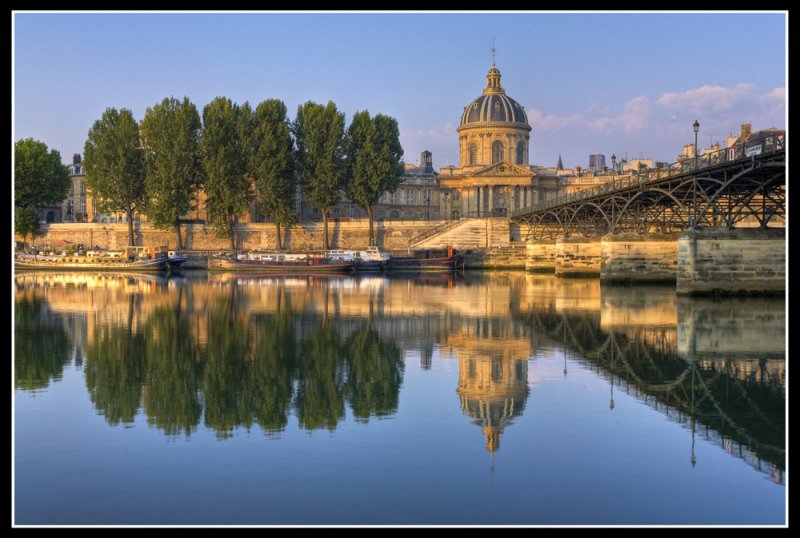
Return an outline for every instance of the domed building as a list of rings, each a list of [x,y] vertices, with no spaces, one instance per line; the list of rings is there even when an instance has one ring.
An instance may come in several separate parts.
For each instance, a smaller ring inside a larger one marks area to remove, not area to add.
[[[454,219],[468,217],[504,217],[514,210],[527,207],[557,194],[558,178],[554,175],[542,175],[529,163],[531,134],[532,130],[522,105],[507,95],[501,84],[501,73],[494,63],[487,73],[487,82],[482,94],[464,107],[458,127],[460,166],[443,167],[439,174],[440,186],[444,191],[442,213],[448,218]]]
[[[494,64],[487,74],[487,85],[482,94],[465,107],[458,127],[460,150],[460,167],[475,166],[485,166],[502,162],[524,165],[528,164],[528,151],[531,129],[522,105],[506,95],[500,83],[501,74]]]

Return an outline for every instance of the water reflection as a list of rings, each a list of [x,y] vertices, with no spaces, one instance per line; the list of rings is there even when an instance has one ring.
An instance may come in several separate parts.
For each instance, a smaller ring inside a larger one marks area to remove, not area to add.
[[[349,415],[359,423],[397,413],[406,357],[417,354],[420,369],[430,369],[436,360],[457,360],[459,380],[451,386],[463,414],[482,429],[486,451],[498,452],[503,431],[522,415],[530,397],[528,362],[564,355],[564,375],[569,375],[567,361],[577,361],[608,380],[608,409],[615,412],[615,389],[631,395],[687,428],[687,461],[699,465],[692,446],[699,435],[782,481],[785,467],[785,319],[782,300],[760,299],[723,300],[678,298],[670,287],[604,287],[596,280],[566,280],[520,273],[477,273],[391,277],[298,277],[214,275],[173,279],[143,275],[62,275],[27,273],[16,278],[15,387],[24,390],[43,388],[59,377],[73,355],[83,370],[91,402],[109,424],[131,424],[141,412],[149,424],[168,435],[191,436],[201,424],[223,439],[256,425],[270,437],[281,434],[294,416],[299,428],[334,430]]]
[[[609,409],[614,410],[613,388],[624,390],[674,420],[686,425],[692,433],[691,464],[695,466],[694,437],[698,433],[759,469],[770,472],[775,480],[782,482],[785,465],[785,369],[783,300],[779,298],[735,299],[677,298],[671,288],[642,286],[633,288],[600,286],[599,281],[583,281],[574,284],[565,282],[529,302],[515,314],[517,318],[533,326],[538,336],[555,342],[610,382]],[[542,282],[544,290],[553,282],[547,280]]]

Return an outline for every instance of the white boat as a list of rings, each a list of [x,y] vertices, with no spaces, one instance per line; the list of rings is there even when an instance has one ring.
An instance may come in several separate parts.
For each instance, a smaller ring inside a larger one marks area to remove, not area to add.
[[[330,258],[354,263],[355,270],[381,270],[391,257],[388,253],[382,252],[378,246],[370,246],[362,250],[346,250],[342,249],[336,250],[329,250],[325,252]]]

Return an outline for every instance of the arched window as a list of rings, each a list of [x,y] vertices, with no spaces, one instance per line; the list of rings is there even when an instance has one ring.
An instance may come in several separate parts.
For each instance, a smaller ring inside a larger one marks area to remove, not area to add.
[[[477,164],[478,153],[478,149],[477,144],[473,143],[471,145],[470,143],[468,150],[469,154],[469,158],[468,162],[470,165]]]
[[[503,161],[503,144],[499,141],[495,141],[492,145],[492,164]]]
[[[516,163],[519,164],[525,164],[524,161],[524,142],[520,141],[517,145],[516,152]]]

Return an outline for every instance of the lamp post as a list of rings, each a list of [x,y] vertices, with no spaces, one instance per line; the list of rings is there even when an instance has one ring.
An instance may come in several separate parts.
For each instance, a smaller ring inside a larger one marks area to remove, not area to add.
[[[691,222],[691,226],[693,227],[697,226],[697,213],[698,213],[696,196],[697,190],[697,178],[695,175],[695,179],[693,182],[692,193],[693,217]],[[694,143],[695,154],[694,159],[695,161],[694,168],[697,172],[698,164],[697,141],[698,132],[700,125],[696,119],[692,126],[695,136],[695,145]]]
[[[424,200],[426,205],[426,220],[430,220],[430,193],[426,193]]]
[[[612,153],[611,158],[612,166],[612,170],[615,175],[616,173],[616,155]]]

